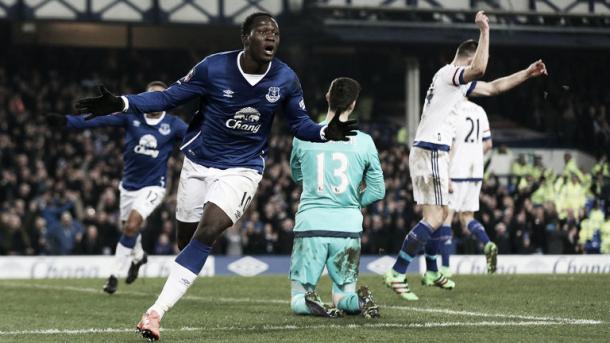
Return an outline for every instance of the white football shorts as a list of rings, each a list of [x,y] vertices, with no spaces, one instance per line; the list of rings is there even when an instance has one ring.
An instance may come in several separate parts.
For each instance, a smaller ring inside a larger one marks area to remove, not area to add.
[[[448,185],[449,179],[448,175],[449,161],[449,153],[446,151],[430,150],[417,147],[413,147],[410,152],[409,161],[410,174],[412,178],[414,199],[417,204],[424,205],[448,205]]]
[[[480,181],[452,181],[452,188],[453,192],[449,195],[449,208],[457,212],[475,212],[479,210],[479,198],[482,182]]]
[[[166,192],[165,188],[158,186],[149,186],[141,188],[142,189],[132,191],[124,189],[121,184],[119,185],[120,195],[120,217],[121,221],[126,221],[128,218],[131,211],[136,210],[145,220],[162,202]]]
[[[199,222],[202,216],[204,205],[208,202],[212,202],[223,210],[234,223],[245,213],[255,194],[262,177],[256,170],[247,168],[229,168],[225,170],[207,167],[197,164],[185,157],[181,173],[177,194],[176,220],[189,223]]]

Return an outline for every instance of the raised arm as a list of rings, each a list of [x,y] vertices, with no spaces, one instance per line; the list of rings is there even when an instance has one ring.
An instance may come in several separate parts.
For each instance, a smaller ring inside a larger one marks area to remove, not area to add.
[[[368,166],[364,175],[364,179],[366,186],[360,197],[360,205],[363,207],[367,206],[376,201],[383,199],[385,195],[385,185],[383,173],[376,148],[371,138],[371,142],[368,154]]]
[[[463,77],[464,83],[467,83],[478,79],[484,75],[487,67],[489,56],[489,27],[488,18],[482,10],[476,13],[475,22],[479,28],[480,32],[480,35],[477,48],[471,64],[464,69]]]
[[[531,78],[538,77],[542,75],[548,75],[545,65],[542,60],[538,60],[530,65],[529,67],[508,76],[503,77],[490,82],[486,82],[478,81],[475,86],[470,96],[494,96],[507,91],[513,88]]]
[[[108,91],[105,87],[101,86],[99,88],[101,95],[97,97],[77,100],[76,107],[79,114],[89,114],[86,118],[88,120],[95,117],[105,115],[109,113],[130,111],[144,113],[164,111],[173,108],[194,98],[206,94],[207,76],[207,64],[205,59],[198,64],[184,77],[173,84],[168,88],[162,91],[146,92],[135,95],[116,96]]]

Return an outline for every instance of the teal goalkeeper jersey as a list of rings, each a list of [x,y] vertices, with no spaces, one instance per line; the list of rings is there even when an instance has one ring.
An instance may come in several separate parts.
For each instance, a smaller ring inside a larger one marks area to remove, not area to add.
[[[385,194],[384,178],[375,144],[369,135],[358,131],[357,135],[350,138],[349,142],[337,142],[317,143],[302,141],[294,137],[290,163],[293,181],[302,184],[303,190],[301,196],[294,229],[295,237],[312,236],[337,236],[358,236],[362,229],[363,218],[360,208],[368,205],[383,198]]]

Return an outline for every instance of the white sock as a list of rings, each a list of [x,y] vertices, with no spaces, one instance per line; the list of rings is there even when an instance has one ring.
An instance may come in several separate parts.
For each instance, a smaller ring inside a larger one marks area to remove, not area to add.
[[[147,312],[153,310],[157,312],[161,318],[162,318],[165,313],[174,306],[177,302],[186,292],[189,287],[190,287],[197,277],[197,275],[179,264],[173,261],[170,273],[161,293],[154,304],[149,309]]]
[[[144,252],[141,241],[141,234],[138,234],[136,244],[133,249],[131,254],[133,263],[137,263],[138,262],[143,258]]]
[[[127,265],[131,262],[132,257],[131,255],[133,249],[126,247],[119,242],[116,247],[115,256],[115,264],[114,271],[111,275],[118,277],[123,275]]]

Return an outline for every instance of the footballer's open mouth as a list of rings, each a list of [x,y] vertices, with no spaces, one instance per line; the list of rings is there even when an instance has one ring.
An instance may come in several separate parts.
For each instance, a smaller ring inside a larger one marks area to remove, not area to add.
[[[275,52],[275,45],[273,44],[266,44],[264,47],[264,54],[267,56],[273,56]]]

